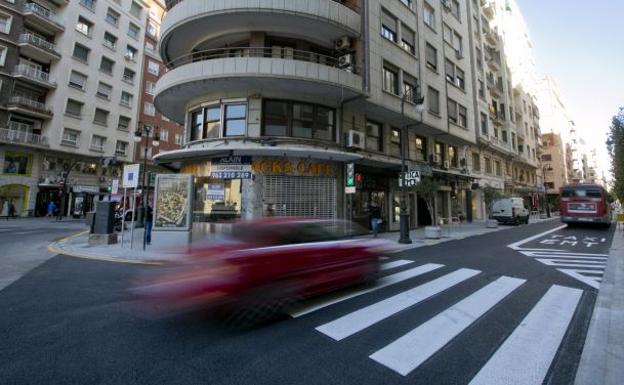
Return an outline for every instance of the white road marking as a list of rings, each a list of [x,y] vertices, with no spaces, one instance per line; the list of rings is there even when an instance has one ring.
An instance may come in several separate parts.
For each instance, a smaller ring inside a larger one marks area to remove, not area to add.
[[[338,341],[350,336],[401,311],[421,302],[466,280],[480,273],[481,271],[463,268],[424,284],[403,292],[371,305],[345,315],[335,320],[317,327],[317,330]]]
[[[430,263],[389,275],[379,279],[373,287],[345,293],[338,293],[322,297],[308,301],[294,308],[289,314],[295,318],[308,314],[325,307],[383,288],[424,274],[445,266],[444,265]]]
[[[568,275],[598,290],[600,287],[600,282],[602,281],[601,277],[599,282],[597,277],[588,277],[581,274],[576,271],[578,270],[558,268],[558,270],[563,273]]]
[[[519,250],[520,248],[519,246],[523,244],[539,238],[567,227],[567,225],[563,225],[552,229],[535,235],[516,242],[508,245],[506,246],[508,247],[515,250]]]
[[[566,254],[554,253],[532,253],[522,252],[522,254],[532,257],[536,257],[559,258],[565,258],[582,259],[593,260],[591,259],[598,260],[603,260],[609,258],[606,255],[602,256],[598,255],[594,256],[590,256],[580,255],[570,253]]]
[[[555,285],[551,287],[514,331],[472,380],[469,385],[537,385],[542,384],[569,325],[582,294],[582,290]]]
[[[382,264],[381,269],[382,271],[391,269],[409,264],[413,263],[415,261],[407,260],[398,260],[394,261]]]
[[[592,262],[584,261],[560,261],[548,259],[536,259],[539,261],[547,265],[552,266],[563,266],[586,267],[592,266],[599,267],[605,267],[607,263],[603,262],[591,261]]]
[[[462,300],[385,347],[372,354],[370,358],[404,376],[410,373],[446,345],[454,338],[526,281],[522,279],[507,277],[503,276]]]

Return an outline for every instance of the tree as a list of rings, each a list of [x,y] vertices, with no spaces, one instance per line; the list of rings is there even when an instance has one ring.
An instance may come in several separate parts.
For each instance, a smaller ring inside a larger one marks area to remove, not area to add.
[[[611,169],[613,177],[613,188],[612,192],[620,201],[624,201],[624,107],[621,107],[618,113],[613,117],[607,141],[607,146],[611,159]]]
[[[492,205],[494,201],[501,197],[501,195],[499,191],[493,187],[490,186],[486,186],[482,188],[483,194],[484,202],[486,206],[486,213],[488,218],[490,218]]]
[[[434,207],[435,198],[436,194],[439,189],[439,183],[431,178],[424,178],[416,185],[415,190],[418,196],[424,200],[427,206],[433,226],[437,225],[435,212]]]

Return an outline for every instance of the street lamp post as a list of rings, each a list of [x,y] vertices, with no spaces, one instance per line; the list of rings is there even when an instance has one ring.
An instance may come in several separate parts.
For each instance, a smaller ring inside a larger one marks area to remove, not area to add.
[[[146,244],[147,228],[145,228],[145,216],[147,212],[147,196],[146,192],[148,187],[147,184],[147,157],[149,146],[149,142],[150,134],[153,129],[150,125],[143,125],[143,127],[138,127],[135,133],[135,137],[134,139],[136,143],[141,143],[145,137],[145,141],[143,159],[143,169],[142,192],[142,204],[143,208],[142,223],[144,227],[143,246],[144,251],[146,248]],[[154,131],[152,143],[152,147],[159,147],[159,135],[156,128]]]
[[[411,244],[412,241],[409,235],[409,211],[407,205],[407,185],[405,175],[407,171],[406,162],[407,144],[409,139],[407,130],[408,126],[406,122],[405,111],[405,104],[408,100],[416,105],[416,111],[421,113],[424,109],[424,97],[420,95],[418,84],[417,86],[404,89],[401,102],[401,144],[400,150],[401,158],[401,171],[400,180],[402,180],[401,187],[400,214],[400,237],[398,242],[402,244]]]
[[[546,171],[551,171],[553,170],[551,166],[549,165],[544,165],[542,169],[543,173],[542,174],[543,179],[544,195],[544,203],[546,207],[546,213],[548,218],[550,218],[551,214],[549,205],[547,197],[546,176]]]

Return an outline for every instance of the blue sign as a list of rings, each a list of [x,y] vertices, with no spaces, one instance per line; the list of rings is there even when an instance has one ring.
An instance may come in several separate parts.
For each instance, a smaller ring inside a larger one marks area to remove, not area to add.
[[[207,189],[206,196],[207,200],[218,201],[224,201],[225,199],[225,191],[224,184],[209,184]]]
[[[210,177],[218,179],[252,179],[252,171],[251,164],[252,158],[249,156],[231,156],[229,157],[225,157],[215,158],[211,160],[211,172]]]
[[[250,171],[214,171],[210,173],[211,178],[222,179],[251,179],[252,177],[252,172]]]

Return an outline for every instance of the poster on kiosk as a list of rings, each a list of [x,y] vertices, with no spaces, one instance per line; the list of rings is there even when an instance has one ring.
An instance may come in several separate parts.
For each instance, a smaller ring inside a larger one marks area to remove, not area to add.
[[[193,182],[192,175],[188,174],[160,174],[156,176],[155,193],[154,218],[153,227],[154,231],[190,231],[192,226],[192,206]]]

